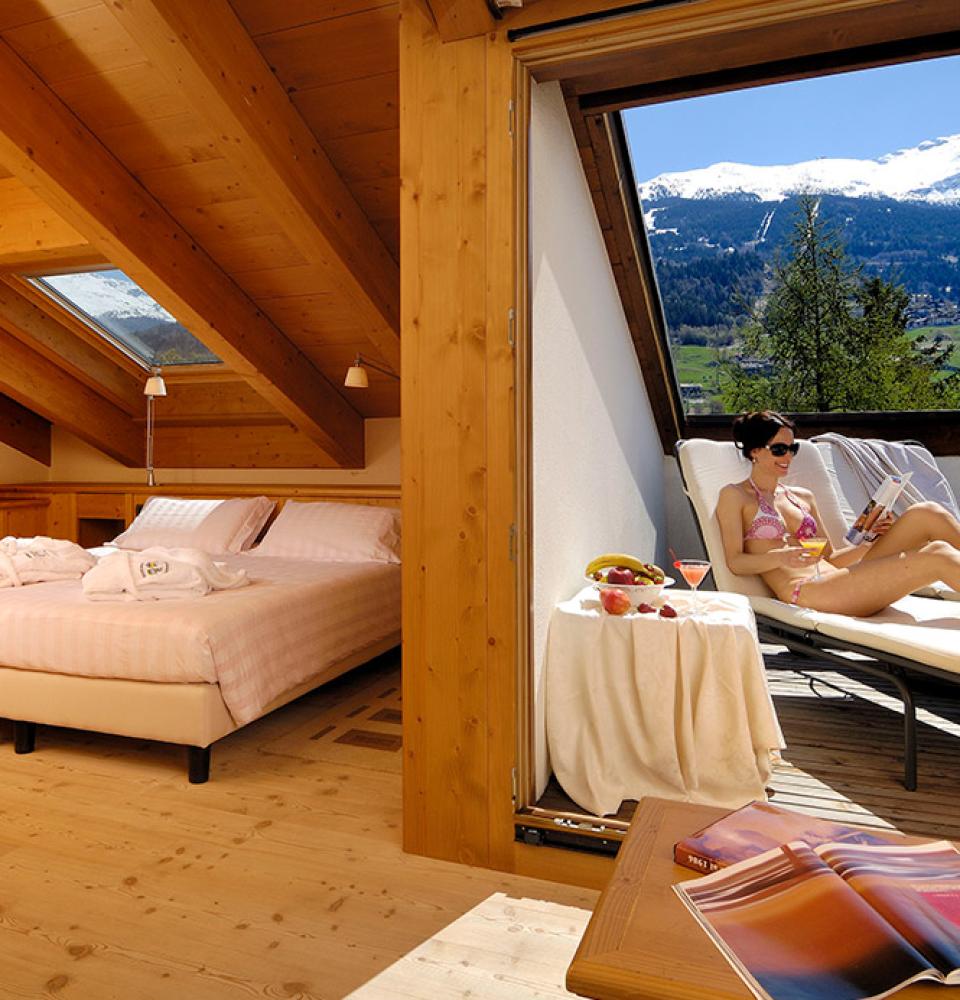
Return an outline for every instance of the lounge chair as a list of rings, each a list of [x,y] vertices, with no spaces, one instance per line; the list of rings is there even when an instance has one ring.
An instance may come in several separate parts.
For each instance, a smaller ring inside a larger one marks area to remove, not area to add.
[[[690,497],[718,589],[747,594],[755,611],[760,638],[817,658],[887,678],[895,686],[904,706],[904,785],[909,791],[917,788],[916,716],[913,695],[915,683],[925,677],[960,685],[960,605],[918,596],[906,596],[875,616],[860,618],[799,608],[775,599],[759,576],[736,576],[727,567],[715,512],[720,491],[724,485],[744,479],[749,469],[733,444],[699,439],[679,441],[676,450],[685,490]],[[815,493],[825,532],[835,546],[841,544],[847,526],[823,458],[816,447],[802,448],[792,465],[790,483],[806,486]],[[869,659],[850,658],[851,652]]]

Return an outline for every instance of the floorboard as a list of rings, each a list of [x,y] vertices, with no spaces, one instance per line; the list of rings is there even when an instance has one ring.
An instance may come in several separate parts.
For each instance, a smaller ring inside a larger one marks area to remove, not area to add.
[[[496,891],[592,909],[596,892],[403,855],[401,848],[399,656],[394,652],[339,679],[221,741],[214,749],[210,783],[187,784],[184,750],[151,742],[41,727],[35,754],[14,756],[11,727],[0,730],[0,873],[0,996],[5,1000],[66,997],[72,1000],[221,1000],[252,997],[303,1000],[339,1000]]]

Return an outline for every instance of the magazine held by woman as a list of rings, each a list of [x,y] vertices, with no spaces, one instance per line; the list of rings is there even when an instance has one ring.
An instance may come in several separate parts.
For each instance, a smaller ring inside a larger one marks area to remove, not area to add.
[[[833,843],[813,848],[797,840],[699,879],[678,884],[673,888],[755,995],[766,1000],[868,1000],[885,996],[915,981],[929,980],[960,986],[960,853],[947,840],[912,846],[879,846]]]

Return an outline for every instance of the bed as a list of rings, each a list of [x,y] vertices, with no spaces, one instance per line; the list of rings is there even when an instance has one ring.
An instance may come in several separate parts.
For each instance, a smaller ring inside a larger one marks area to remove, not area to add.
[[[192,598],[166,601],[93,602],[84,597],[78,580],[48,582],[0,591],[0,715],[14,721],[15,752],[28,754],[35,746],[37,724],[49,724],[181,744],[188,748],[188,776],[193,784],[208,780],[211,745],[218,739],[400,643],[400,566],[397,562],[347,561],[241,553],[220,557],[229,570],[245,569],[251,585]]]

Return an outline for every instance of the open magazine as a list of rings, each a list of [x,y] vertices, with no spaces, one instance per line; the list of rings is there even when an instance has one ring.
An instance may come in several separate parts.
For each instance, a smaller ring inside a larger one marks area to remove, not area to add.
[[[878,487],[854,523],[847,531],[846,540],[854,545],[875,540],[877,536],[873,528],[886,512],[892,509],[901,493],[912,477],[912,472],[900,475],[888,475]]]
[[[673,886],[677,893],[756,996],[776,1000],[863,1000],[885,996],[917,980],[931,980],[950,985],[960,984],[960,853],[946,840],[913,846],[880,846],[831,843],[813,849],[797,840],[704,877]]]

